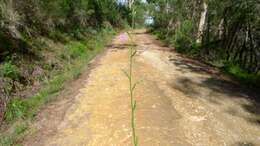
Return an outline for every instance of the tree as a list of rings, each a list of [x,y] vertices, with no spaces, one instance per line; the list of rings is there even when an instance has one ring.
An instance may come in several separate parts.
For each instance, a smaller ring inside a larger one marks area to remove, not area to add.
[[[148,0],[150,7],[150,15],[152,15],[154,20],[153,30],[159,33],[160,37],[175,45],[177,50],[188,53],[192,53],[201,57],[208,61],[213,61],[217,60],[224,62],[223,65],[231,63],[239,66],[249,72],[259,72],[260,64],[259,58],[260,50],[259,48],[260,42],[259,36],[260,20],[259,16],[260,4],[257,0]]]

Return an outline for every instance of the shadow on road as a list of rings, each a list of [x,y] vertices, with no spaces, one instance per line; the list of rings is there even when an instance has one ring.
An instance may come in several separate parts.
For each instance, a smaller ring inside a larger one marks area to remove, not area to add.
[[[134,48],[138,45],[134,44],[117,44],[115,45],[111,44],[106,46],[107,48],[116,49],[123,50],[124,49],[128,49],[132,47],[133,48]]]
[[[246,142],[239,142],[237,143],[231,146],[255,146],[255,144]]]
[[[189,76],[184,76],[186,77],[180,76],[170,84],[171,87],[176,89],[180,91],[184,94],[191,98],[201,98],[205,99],[211,103],[217,105],[221,105],[223,98],[231,98],[231,100],[240,99],[244,99],[249,102],[238,102],[239,106],[249,113],[254,116],[243,116],[246,120],[254,124],[260,125],[260,90],[255,90],[244,87],[231,80],[225,79],[220,77],[220,73],[213,68],[205,64],[199,62],[195,60],[187,59],[189,58],[178,57],[178,59],[174,59],[170,58],[169,60],[175,65],[180,72],[185,73],[192,73],[205,74],[209,75],[209,78],[205,78],[201,79],[195,81],[195,79]],[[236,109],[229,109],[226,113],[237,116],[241,116],[240,114],[237,114]],[[203,89],[209,90],[209,93],[205,94]]]

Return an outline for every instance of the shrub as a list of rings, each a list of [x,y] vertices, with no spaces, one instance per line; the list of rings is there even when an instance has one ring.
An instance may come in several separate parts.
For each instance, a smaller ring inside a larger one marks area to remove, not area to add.
[[[6,1],[2,2],[1,0],[0,5],[0,20],[1,24],[0,27],[3,28],[10,29],[11,27],[9,26],[14,26],[14,27],[18,26],[20,24],[19,20],[20,22],[20,17],[18,13],[16,12],[12,6],[12,3],[10,1]],[[15,29],[17,28],[13,28]]]
[[[23,118],[25,115],[25,111],[27,110],[27,106],[26,106],[25,102],[22,101],[24,100],[17,98],[15,98],[11,100],[8,104],[6,109],[7,109],[4,116],[5,118],[5,120],[10,121],[11,121],[15,118]]]
[[[18,77],[18,70],[17,66],[12,63],[12,61],[7,61],[9,62],[6,62],[0,66],[0,76],[4,77],[8,77],[13,79],[17,79]]]
[[[4,134],[0,133],[0,145],[3,146],[21,146],[15,142],[19,141],[25,134],[25,133],[28,129],[28,123],[24,122],[19,121],[21,122],[14,124],[14,126],[8,131],[8,135],[6,134]]]
[[[69,42],[70,39],[69,38],[67,34],[62,32],[58,30],[53,31],[49,32],[48,37],[53,40],[56,41],[58,41],[64,43]]]
[[[67,45],[67,46],[69,57],[73,59],[84,56],[86,53],[86,49],[87,51],[86,45],[82,44],[84,43],[76,42],[72,42]]]
[[[241,68],[238,64],[234,63],[226,63],[224,67],[225,72],[226,72],[234,77],[240,81],[250,86],[256,86],[260,87],[260,74],[258,73],[259,74],[250,73],[244,69]]]
[[[192,22],[189,20],[185,20],[184,22],[180,24],[180,26],[176,28],[175,33],[175,35],[171,43],[173,43],[175,46],[177,51],[185,53],[189,52],[192,47],[194,44],[194,39],[192,39],[190,35],[192,31],[192,26],[193,28]]]

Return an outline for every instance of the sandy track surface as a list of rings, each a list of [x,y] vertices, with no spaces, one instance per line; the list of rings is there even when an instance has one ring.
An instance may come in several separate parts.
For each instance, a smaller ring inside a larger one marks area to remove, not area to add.
[[[218,71],[206,65],[184,57],[174,52],[169,48],[165,47],[143,30],[137,30],[132,33],[138,52],[134,62],[134,79],[140,81],[135,91],[135,96],[137,100],[137,132],[141,146],[260,146],[260,111],[259,102],[255,101],[260,95],[247,90],[240,87],[233,82],[221,76]],[[84,74],[61,94],[59,100],[49,105],[40,112],[35,122],[32,126],[37,131],[30,135],[24,140],[23,145],[28,146],[131,146],[130,111],[130,102],[128,90],[128,81],[122,70],[128,68],[128,50],[129,46],[126,33],[122,33],[114,39],[112,44],[109,45],[105,53],[93,61],[91,72]]]

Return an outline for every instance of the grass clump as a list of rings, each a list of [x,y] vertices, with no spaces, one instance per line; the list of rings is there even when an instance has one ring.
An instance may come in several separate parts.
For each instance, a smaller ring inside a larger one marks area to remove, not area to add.
[[[12,121],[15,117],[18,118],[22,118],[24,117],[24,113],[25,113],[28,107],[24,101],[18,98],[15,98],[11,100],[7,106],[7,109],[4,116],[5,116],[5,120],[8,121]]]
[[[19,141],[24,135],[25,137],[25,135],[28,130],[28,123],[21,121],[18,122],[20,123],[15,123],[7,132],[2,134],[0,132],[0,145],[3,146],[21,146],[15,142]],[[7,133],[9,134],[6,134]]]
[[[68,51],[69,57],[73,59],[84,56],[86,56],[86,50],[87,52],[86,45],[80,42],[77,41],[74,41],[70,42],[67,46],[66,44],[66,48]]]
[[[0,76],[3,77],[8,77],[12,79],[17,79],[19,72],[18,74],[18,70],[16,66],[16,65],[13,64],[12,61],[8,61],[6,62],[0,66]]]
[[[260,87],[260,73],[251,73],[247,71],[246,70],[241,68],[238,64],[232,63],[226,63],[224,67],[224,71],[236,79],[237,79],[244,84],[249,86],[253,86]]]

